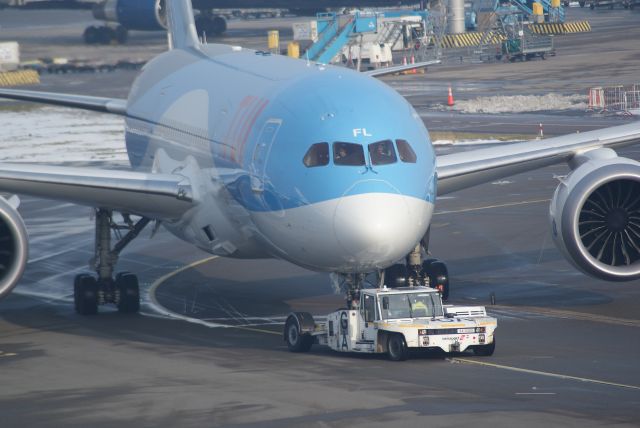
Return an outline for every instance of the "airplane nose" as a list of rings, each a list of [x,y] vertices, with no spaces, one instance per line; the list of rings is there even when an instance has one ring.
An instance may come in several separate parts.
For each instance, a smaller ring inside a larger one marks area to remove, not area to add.
[[[408,198],[387,182],[374,180],[357,182],[341,198],[336,208],[334,218],[334,231],[337,240],[345,253],[345,259],[352,265],[357,265],[361,268],[373,268],[385,266],[405,256],[421,237],[420,233],[424,233],[424,222],[427,218],[421,218],[423,213],[412,212]]]

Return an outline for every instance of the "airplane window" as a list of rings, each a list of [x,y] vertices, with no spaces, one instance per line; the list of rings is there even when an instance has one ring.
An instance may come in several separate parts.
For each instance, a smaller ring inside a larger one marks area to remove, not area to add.
[[[337,165],[360,166],[365,165],[365,161],[363,148],[361,145],[357,144],[342,142],[335,142],[333,145],[333,149],[334,163]]]
[[[329,147],[328,143],[316,143],[311,146],[303,158],[303,162],[305,166],[310,167],[324,166],[328,165],[329,161]]]
[[[368,145],[372,165],[382,165],[391,164],[397,162],[397,159],[392,140],[386,140],[378,142]]]
[[[396,142],[398,150],[399,155],[402,162],[409,163],[416,163],[417,157],[415,153],[408,142],[405,140],[398,139]]]

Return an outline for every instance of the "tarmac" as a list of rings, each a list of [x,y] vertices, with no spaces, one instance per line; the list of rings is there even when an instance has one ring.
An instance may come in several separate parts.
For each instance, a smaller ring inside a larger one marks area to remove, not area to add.
[[[93,318],[74,314],[71,285],[75,274],[86,271],[94,248],[90,208],[23,197],[21,211],[30,234],[31,256],[24,278],[12,295],[0,302],[0,427],[30,426],[228,426],[251,427],[403,426],[580,427],[636,427],[640,425],[640,316],[640,282],[606,283],[581,275],[557,252],[549,234],[548,207],[559,177],[567,173],[567,166],[558,165],[471,188],[439,199],[431,233],[431,252],[448,264],[452,285],[451,303],[485,305],[498,322],[496,354],[485,359],[464,353],[446,356],[436,354],[414,355],[407,362],[393,363],[380,356],[342,355],[316,345],[308,354],[289,354],[282,337],[283,318],[294,309],[322,315],[342,306],[342,297],[333,293],[329,277],[274,260],[248,261],[214,258],[161,231],[151,239],[147,230],[122,254],[118,269],[138,273],[144,294],[141,314],[124,317],[109,307]],[[454,81],[461,99],[494,94],[502,80],[505,94],[576,93],[592,85],[633,84],[640,70],[639,13],[623,10],[591,11],[571,8],[568,13],[591,17],[593,34],[566,36],[569,48],[557,41],[558,56],[544,61],[514,64],[450,65],[420,75],[386,78],[392,85],[424,84],[424,89],[409,97],[431,130],[460,130],[481,135],[537,133],[537,123],[544,118],[548,134],[580,131],[628,122],[627,118],[549,112],[505,115],[466,114],[437,110],[439,84]],[[47,22],[47,11],[0,12],[1,32],[24,37],[23,52],[90,52],[74,33],[88,22],[85,11],[70,11],[72,17],[55,25]],[[45,75],[37,89],[125,97],[135,74],[132,70],[101,74]],[[265,27],[288,27],[285,20],[231,21],[228,39],[249,44],[266,43]],[[161,49],[162,36],[142,33],[133,35],[128,47],[92,48],[114,57]],[[436,148],[439,154],[476,148],[451,145]],[[640,148],[628,148],[619,155],[640,160]],[[52,40],[41,46],[47,33]]]

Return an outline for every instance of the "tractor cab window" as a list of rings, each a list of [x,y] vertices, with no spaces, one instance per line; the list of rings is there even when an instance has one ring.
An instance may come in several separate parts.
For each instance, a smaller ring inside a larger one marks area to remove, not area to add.
[[[335,165],[352,166],[361,166],[365,165],[364,151],[362,145],[343,142],[333,142],[333,151],[334,163]]]
[[[368,148],[371,161],[372,165],[385,165],[395,163],[397,162],[397,159],[392,140],[385,140],[383,141],[377,142],[369,145]]]
[[[410,145],[406,140],[398,139],[396,142],[400,159],[405,163],[416,163],[417,157],[415,153]]]
[[[393,294],[382,297],[382,319],[391,319],[414,318],[438,316],[437,317],[443,316],[443,309],[441,300],[437,293],[408,293],[404,294]]]
[[[317,143],[312,145],[304,156],[303,161],[304,165],[308,167],[313,167],[324,166],[328,165],[329,161],[329,147],[328,143],[324,142],[325,143]]]

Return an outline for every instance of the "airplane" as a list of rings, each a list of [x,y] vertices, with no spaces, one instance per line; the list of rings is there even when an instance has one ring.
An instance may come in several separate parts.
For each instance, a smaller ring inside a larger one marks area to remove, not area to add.
[[[618,156],[614,150],[640,142],[640,122],[570,135],[437,156],[423,121],[407,100],[376,77],[389,70],[356,71],[228,45],[203,43],[197,38],[190,0],[171,0],[168,4],[169,50],[148,62],[135,81],[127,99],[120,99],[0,88],[0,97],[85,109],[123,116],[125,123],[125,139],[131,171],[118,171],[93,168],[2,163],[0,167],[0,192],[14,196],[0,199],[0,297],[6,297],[19,281],[28,261],[28,240],[16,193],[95,207],[95,274],[79,274],[74,281],[74,304],[79,315],[97,314],[99,305],[114,303],[122,314],[139,311],[139,283],[134,273],[115,273],[120,252],[151,222],[164,227],[175,236],[213,255],[236,258],[278,258],[311,270],[336,274],[348,303],[369,284],[392,287],[424,285],[439,289],[445,299],[449,293],[449,279],[445,263],[428,258],[429,229],[437,197],[504,177],[555,164],[567,163],[571,172],[559,182],[550,206],[550,228],[554,241],[565,257],[584,273],[609,282],[640,279],[640,162]],[[128,232],[116,242],[111,242],[116,228]]]
[[[297,15],[314,15],[319,11],[346,6],[355,7],[382,7],[423,4],[420,0],[193,0],[192,7],[200,12],[195,18],[196,30],[197,35],[218,36],[224,33],[227,28],[226,18],[218,13],[213,9],[275,8],[280,9],[286,9]],[[82,38],[88,44],[126,43],[128,36],[128,30],[153,31],[166,30],[166,13],[165,0],[105,0],[96,4],[93,8],[93,17],[98,20],[118,24],[113,28],[108,25],[98,27],[93,25],[86,28]]]

